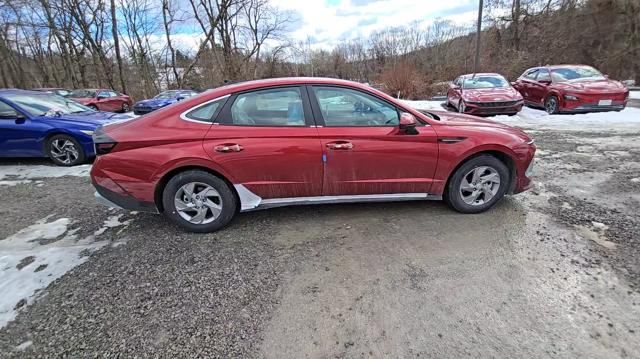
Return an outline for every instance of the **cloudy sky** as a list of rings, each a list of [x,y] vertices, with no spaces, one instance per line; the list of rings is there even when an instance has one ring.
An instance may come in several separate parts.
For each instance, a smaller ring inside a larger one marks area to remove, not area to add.
[[[311,39],[314,48],[331,48],[336,44],[343,40],[367,35],[376,30],[394,26],[406,25],[416,20],[421,21],[426,25],[438,18],[446,19],[462,24],[472,24],[477,16],[478,0],[272,0],[272,4],[282,9],[291,11],[296,20],[291,27],[291,36],[296,39],[303,40]]]

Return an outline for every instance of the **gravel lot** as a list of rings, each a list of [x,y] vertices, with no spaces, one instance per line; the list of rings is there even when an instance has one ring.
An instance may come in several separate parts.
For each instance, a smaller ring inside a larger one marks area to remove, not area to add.
[[[225,230],[209,235],[183,233],[158,216],[110,210],[95,203],[89,179],[81,173],[63,177],[9,176],[5,173],[48,163],[40,161],[2,162],[0,183],[0,246],[35,232],[40,238],[30,241],[33,248],[60,248],[62,243],[77,241],[88,247],[74,254],[83,260],[34,296],[16,303],[18,315],[0,330],[0,356],[173,356],[286,358],[291,357],[463,357],[640,357],[640,200],[640,124],[603,132],[602,127],[534,125],[528,122],[523,126],[538,142],[537,187],[533,191],[506,199],[492,211],[478,215],[459,215],[439,202],[337,205],[283,208],[242,214]],[[40,225],[60,221],[63,233],[53,238],[32,230],[39,220]],[[25,253],[16,271],[35,271],[43,265]],[[6,265],[0,273],[0,292],[15,290],[4,285]]]

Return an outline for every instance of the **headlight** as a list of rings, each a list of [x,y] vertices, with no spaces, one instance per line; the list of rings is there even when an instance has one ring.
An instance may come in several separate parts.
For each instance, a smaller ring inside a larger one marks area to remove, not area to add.
[[[573,95],[564,95],[564,97],[566,100],[577,101],[578,99],[578,97]]]
[[[80,132],[89,136],[92,136],[94,133],[94,131],[92,130],[80,130]]]

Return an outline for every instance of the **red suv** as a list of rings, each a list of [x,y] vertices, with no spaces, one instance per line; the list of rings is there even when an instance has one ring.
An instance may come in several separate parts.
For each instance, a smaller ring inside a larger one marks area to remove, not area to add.
[[[526,70],[513,85],[522,95],[527,104],[534,107],[543,107],[549,114],[562,113],[579,113],[601,111],[620,111],[624,109],[628,101],[629,91],[621,82],[612,80],[592,67],[583,65],[557,65],[533,68]]]
[[[237,212],[288,205],[355,202],[443,199],[455,209],[464,213],[478,213],[492,207],[507,193],[519,193],[533,186],[530,175],[536,145],[523,131],[476,117],[451,113],[418,111],[371,87],[348,81],[318,78],[280,78],[239,83],[215,89],[130,121],[105,126],[93,135],[98,156],[91,171],[92,182],[97,190],[96,197],[105,204],[129,209],[163,213],[172,221],[190,231],[203,232],[216,230],[227,224]]]

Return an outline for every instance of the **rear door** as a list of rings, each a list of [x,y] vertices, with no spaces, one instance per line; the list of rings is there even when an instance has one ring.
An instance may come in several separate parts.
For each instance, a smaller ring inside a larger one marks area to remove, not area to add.
[[[286,86],[253,90],[232,95],[226,102],[204,139],[204,148],[208,155],[232,177],[235,185],[241,185],[263,199],[319,196],[322,192],[323,171],[321,146],[312,116],[308,98],[304,86]]]
[[[392,104],[372,94],[351,88],[327,86],[309,86],[309,93],[322,145],[325,163],[323,192],[324,196],[343,195],[399,194],[429,193],[437,163],[438,149],[436,133],[429,125],[422,125],[417,127],[419,134],[411,135],[400,130],[399,125],[400,110]]]

